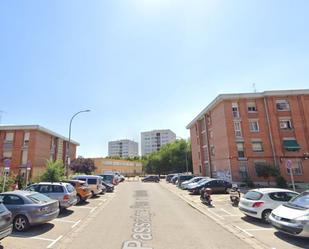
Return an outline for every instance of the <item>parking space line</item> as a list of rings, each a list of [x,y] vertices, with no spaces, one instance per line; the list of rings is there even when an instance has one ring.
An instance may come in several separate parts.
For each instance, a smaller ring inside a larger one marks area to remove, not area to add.
[[[64,236],[62,235],[60,235],[60,236],[47,246],[47,248],[50,248],[56,243]]]
[[[208,209],[208,211],[219,218],[223,220],[225,218],[221,216],[212,211],[213,210]]]
[[[76,227],[81,221],[82,220],[78,220],[78,221],[74,223],[71,227],[72,228]]]
[[[95,207],[91,209],[90,212],[91,213],[92,213],[98,208],[96,207]]]
[[[76,206],[77,208],[88,209],[92,209],[94,207],[81,206]]]
[[[232,214],[233,216],[233,214],[229,212],[222,208],[220,208],[220,210],[231,216]]]
[[[236,225],[231,225],[235,227],[242,232],[246,234],[250,237],[252,238],[255,236],[251,234],[245,230],[241,228]]]
[[[67,220],[63,219],[61,219],[57,218],[53,220],[63,222],[71,223],[75,223],[76,221]]]
[[[265,231],[274,230],[276,229],[270,228],[253,228],[251,229],[244,229],[247,231]]]
[[[25,235],[19,235],[13,234],[15,235],[11,237],[25,238],[29,239],[27,238],[39,240],[50,241],[55,241],[52,239],[50,239],[37,236],[30,237]]]

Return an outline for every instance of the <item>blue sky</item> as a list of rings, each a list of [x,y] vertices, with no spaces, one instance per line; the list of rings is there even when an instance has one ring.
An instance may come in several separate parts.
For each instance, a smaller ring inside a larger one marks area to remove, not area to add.
[[[67,136],[70,116],[80,110],[90,108],[92,112],[82,114],[75,119],[72,128],[72,138],[80,142],[79,154],[85,156],[107,156],[107,142],[111,140],[127,138],[140,142],[140,132],[160,128],[169,128],[182,137],[189,137],[189,133],[185,126],[214,98],[220,93],[243,92],[252,92],[254,82],[258,91],[281,89],[308,88],[309,84],[309,1],[261,0],[185,0],[131,0],[65,1],[61,0],[45,1],[19,1],[9,0],[0,2],[0,81],[1,87],[0,110],[5,111],[2,115],[2,123],[15,124],[38,124]]]

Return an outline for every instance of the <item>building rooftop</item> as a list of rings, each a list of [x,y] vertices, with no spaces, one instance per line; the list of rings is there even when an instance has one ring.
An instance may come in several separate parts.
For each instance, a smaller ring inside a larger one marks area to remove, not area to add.
[[[0,131],[20,130],[37,130],[42,132],[47,133],[51,135],[62,139],[65,141],[69,141],[69,139],[61,135],[46,128],[38,125],[6,125],[0,124]],[[79,143],[71,139],[70,142],[78,146],[80,145]]]
[[[271,96],[279,96],[298,95],[309,94],[309,89],[300,89],[296,90],[280,90],[268,91],[252,93],[240,93],[224,94],[220,94],[207,106],[185,127],[189,129],[199,120],[210,110],[216,106],[219,103],[224,100],[242,99],[259,98]]]

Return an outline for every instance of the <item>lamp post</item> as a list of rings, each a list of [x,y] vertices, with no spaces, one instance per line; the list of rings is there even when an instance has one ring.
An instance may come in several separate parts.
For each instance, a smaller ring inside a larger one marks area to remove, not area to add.
[[[188,175],[188,166],[187,151],[187,142],[186,143],[185,152],[185,156],[186,168],[186,172]],[[178,139],[185,140],[186,141],[186,140],[181,137],[177,136]]]
[[[70,163],[70,150],[71,134],[71,130],[72,122],[74,118],[75,117],[79,114],[85,112],[90,112],[90,110],[86,109],[88,110],[83,110],[76,113],[71,117],[69,127],[69,134],[68,149],[68,153],[66,163],[66,178],[68,178],[69,167]]]

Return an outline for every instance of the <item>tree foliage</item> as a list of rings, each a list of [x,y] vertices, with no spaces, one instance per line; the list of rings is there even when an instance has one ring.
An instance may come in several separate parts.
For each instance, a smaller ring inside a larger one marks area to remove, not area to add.
[[[270,177],[277,177],[279,175],[279,171],[277,167],[263,163],[262,163],[255,166],[256,172],[258,177],[262,177],[266,180],[267,180],[269,186]]]
[[[175,140],[177,141],[162,146],[160,150],[152,153],[142,158],[143,163],[144,167],[144,171],[149,174],[149,173],[156,174],[166,174],[176,172],[186,172],[186,158],[187,156],[188,170],[190,172],[192,172],[192,163],[191,148],[191,144],[185,140]]]
[[[91,173],[95,171],[96,168],[93,160],[89,158],[78,157],[77,159],[73,160],[71,164],[70,165],[70,169],[75,173],[91,174]]]
[[[64,178],[64,166],[62,161],[61,160],[51,161],[53,160],[48,160],[46,163],[46,169],[42,176],[41,177],[41,181],[54,182],[58,182],[63,180]]]

